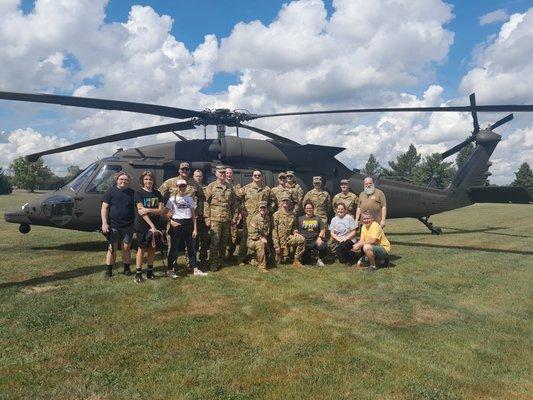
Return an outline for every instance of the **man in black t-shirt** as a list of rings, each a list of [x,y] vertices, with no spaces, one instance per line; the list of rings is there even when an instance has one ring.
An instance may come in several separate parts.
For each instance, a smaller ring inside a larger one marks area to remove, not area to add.
[[[304,206],[305,214],[298,219],[298,233],[305,238],[305,249],[301,260],[305,263],[309,261],[310,252],[313,250],[318,250],[319,256],[317,262],[317,266],[325,266],[322,260],[325,256],[327,251],[327,246],[324,239],[325,235],[325,227],[324,223],[320,217],[314,215],[314,205],[309,200]]]
[[[118,243],[122,241],[122,256],[124,267],[124,275],[131,275],[130,265],[131,261],[131,256],[130,252],[133,233],[133,226],[135,217],[134,208],[134,191],[128,187],[130,182],[130,177],[126,172],[122,171],[115,175],[115,185],[109,189],[104,195],[102,199],[101,214],[102,224],[101,231],[107,238],[109,243],[106,258],[106,264],[107,268],[106,275],[112,277],[112,270],[116,260],[116,254],[118,247]]]

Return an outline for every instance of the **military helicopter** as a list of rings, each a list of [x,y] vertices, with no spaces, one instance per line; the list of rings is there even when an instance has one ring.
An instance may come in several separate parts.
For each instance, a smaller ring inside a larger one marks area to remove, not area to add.
[[[126,111],[175,118],[183,121],[123,132],[27,155],[27,160],[34,161],[42,156],[107,143],[173,131],[180,141],[118,150],[113,155],[90,164],[82,173],[60,190],[45,195],[25,204],[18,210],[5,213],[5,221],[19,224],[20,233],[28,233],[33,225],[49,226],[72,230],[95,231],[100,227],[100,206],[103,193],[113,184],[113,175],[122,169],[132,175],[132,187],[136,190],[141,172],[150,169],[156,174],[157,184],[176,175],[180,161],[188,161],[193,169],[202,169],[206,183],[214,180],[213,171],[218,164],[228,166],[234,169],[234,179],[242,184],[250,183],[253,170],[260,169],[264,172],[265,184],[275,186],[276,173],[293,169],[298,183],[306,190],[310,187],[314,175],[322,175],[326,190],[333,193],[337,190],[341,179],[349,178],[351,191],[362,192],[364,176],[357,170],[351,170],[334,157],[345,148],[301,143],[244,123],[262,118],[347,113],[418,112],[468,112],[472,114],[474,128],[469,138],[441,154],[445,159],[473,141],[476,145],[474,152],[463,167],[458,170],[451,184],[445,189],[438,189],[431,186],[423,187],[406,182],[377,177],[376,184],[387,196],[388,209],[387,218],[418,218],[434,235],[443,232],[429,221],[430,216],[479,202],[499,202],[532,203],[532,198],[524,188],[482,186],[491,164],[489,159],[502,137],[493,130],[514,118],[512,113],[484,129],[479,126],[477,112],[532,112],[533,105],[476,105],[475,94],[470,95],[470,106],[380,108],[329,110],[260,114],[222,109],[197,111],[173,107],[123,101],[44,94],[0,92],[1,99],[97,109]],[[178,132],[194,129],[198,126],[204,126],[204,139],[190,140]],[[239,137],[239,128],[255,131],[269,139],[261,140]],[[207,125],[216,125],[218,138],[209,140],[206,136]],[[236,127],[238,136],[225,136],[226,127]]]

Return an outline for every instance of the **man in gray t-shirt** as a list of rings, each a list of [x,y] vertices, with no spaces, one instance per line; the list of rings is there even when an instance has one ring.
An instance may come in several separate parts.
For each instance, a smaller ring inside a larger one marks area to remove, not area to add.
[[[353,246],[357,226],[354,219],[351,215],[347,215],[346,207],[344,203],[338,203],[336,210],[336,215],[332,220],[329,228],[331,232],[332,243],[335,248],[335,252],[340,263],[350,265],[355,262],[355,254],[351,250]]]

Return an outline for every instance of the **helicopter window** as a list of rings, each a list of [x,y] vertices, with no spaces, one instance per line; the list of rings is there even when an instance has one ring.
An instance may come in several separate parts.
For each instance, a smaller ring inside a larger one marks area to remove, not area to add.
[[[106,165],[101,168],[96,176],[92,180],[86,189],[86,193],[99,193],[97,194],[105,193],[109,187],[111,187],[114,183],[113,179],[115,174],[123,169],[118,165]]]
[[[97,163],[92,163],[76,177],[69,183],[65,186],[76,192],[77,192],[85,181],[92,173],[96,168],[97,167]]]

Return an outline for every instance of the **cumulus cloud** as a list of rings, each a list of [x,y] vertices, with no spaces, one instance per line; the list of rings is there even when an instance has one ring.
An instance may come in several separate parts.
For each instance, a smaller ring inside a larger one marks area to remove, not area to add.
[[[489,24],[496,22],[504,22],[508,20],[509,19],[509,15],[505,9],[499,9],[494,11],[487,13],[483,15],[479,18],[479,22],[481,26]]]

